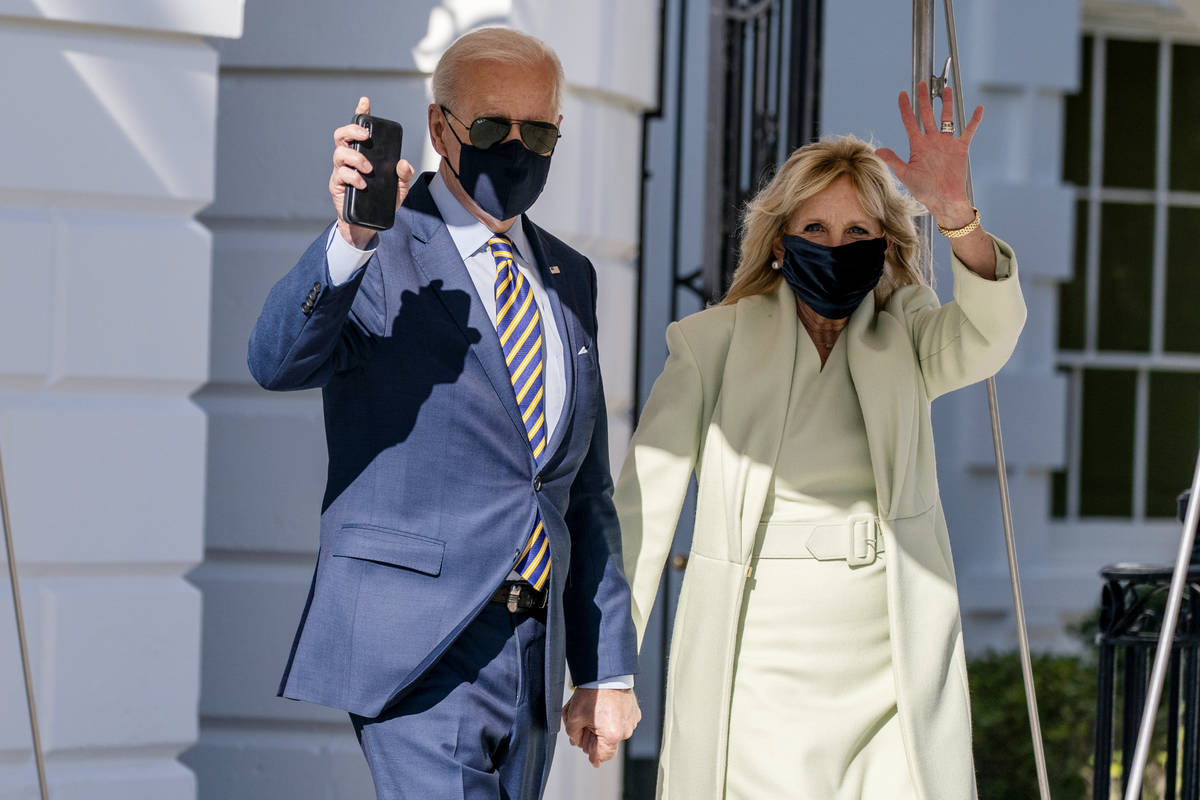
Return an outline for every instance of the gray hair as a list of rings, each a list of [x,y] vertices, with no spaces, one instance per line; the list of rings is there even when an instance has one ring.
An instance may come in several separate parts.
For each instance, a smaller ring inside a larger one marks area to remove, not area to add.
[[[535,69],[548,69],[554,80],[553,100],[556,112],[561,111],[563,89],[565,78],[561,63],[555,52],[540,39],[514,29],[501,27],[485,27],[466,33],[455,41],[439,59],[432,76],[433,102],[454,109],[462,79],[463,69],[470,64],[480,62],[502,62]]]

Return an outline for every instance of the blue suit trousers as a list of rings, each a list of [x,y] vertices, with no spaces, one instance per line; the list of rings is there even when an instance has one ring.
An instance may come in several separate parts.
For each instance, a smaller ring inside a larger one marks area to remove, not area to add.
[[[374,780],[378,800],[539,800],[546,765],[547,709],[545,698],[545,625],[542,619],[522,610],[511,614],[503,604],[489,603],[412,689],[374,718],[350,715]]]

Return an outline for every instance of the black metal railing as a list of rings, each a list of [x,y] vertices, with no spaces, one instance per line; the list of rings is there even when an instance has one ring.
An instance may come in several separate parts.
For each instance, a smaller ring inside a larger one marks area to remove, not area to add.
[[[709,61],[708,160],[719,183],[709,192],[706,205],[706,226],[709,239],[699,288],[707,301],[719,298],[727,288],[737,261],[738,227],[745,203],[785,157],[796,147],[817,137],[819,104],[821,3],[816,0],[711,0]]]
[[[1150,659],[1160,635],[1164,604],[1173,572],[1169,566],[1114,565],[1100,571],[1105,583],[1102,591],[1098,667],[1098,691],[1093,800],[1109,800],[1114,744],[1114,723],[1119,710],[1120,726],[1122,793],[1133,755],[1147,693]],[[1200,798],[1200,737],[1197,730],[1200,701],[1200,566],[1191,569],[1171,653],[1165,702],[1166,706],[1164,800]]]
[[[1151,658],[1161,634],[1165,604],[1172,577],[1172,567],[1122,564],[1105,567],[1100,573],[1105,582],[1102,591],[1099,624],[1097,706],[1094,759],[1094,800],[1110,800],[1115,733],[1120,734],[1121,790],[1124,795],[1147,694]],[[1197,800],[1200,796],[1200,582],[1200,551],[1194,551],[1173,642],[1167,674],[1165,728],[1152,747],[1152,752],[1165,750],[1162,800]],[[1183,520],[1187,495],[1180,497],[1179,519]],[[1119,717],[1119,730],[1114,730]]]

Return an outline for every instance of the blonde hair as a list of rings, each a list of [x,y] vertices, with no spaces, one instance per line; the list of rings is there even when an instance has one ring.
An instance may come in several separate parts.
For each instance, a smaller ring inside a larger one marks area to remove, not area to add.
[[[555,52],[540,39],[514,29],[501,27],[486,27],[471,31],[458,38],[442,55],[433,72],[431,82],[434,103],[454,109],[463,80],[462,75],[465,66],[480,62],[501,62],[531,69],[547,69],[554,81],[553,98],[556,113],[561,111],[563,89],[565,78],[561,63]]]
[[[827,188],[842,176],[849,176],[863,209],[880,223],[889,242],[883,277],[875,288],[876,308],[881,308],[893,292],[901,286],[918,284],[931,285],[932,279],[929,265],[923,258],[914,219],[925,210],[899,188],[891,172],[869,144],[850,134],[811,143],[795,150],[764,188],[748,203],[742,224],[739,262],[722,304],[733,304],[743,298],[773,291],[782,279],[780,272],[772,268],[774,243],[784,232],[791,217],[805,201]]]

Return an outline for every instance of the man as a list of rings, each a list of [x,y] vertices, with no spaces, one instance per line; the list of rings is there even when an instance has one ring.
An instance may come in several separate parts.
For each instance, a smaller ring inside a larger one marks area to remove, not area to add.
[[[596,343],[596,275],[588,260],[532,223],[523,214],[542,190],[558,137],[563,77],[558,57],[539,39],[493,27],[464,35],[448,49],[435,69],[428,118],[431,143],[442,158],[438,172],[419,176],[402,160],[395,225],[378,235],[341,218],[346,186],[364,187],[371,163],[349,145],[368,137],[356,124],[337,128],[329,189],[339,218],[272,290],[250,340],[249,367],[261,385],[278,391],[322,386],[329,461],[316,572],[278,694],[348,710],[381,798],[540,798],[554,748],[566,660],[577,688],[561,713],[571,741],[585,750],[594,766],[611,757],[641,716],[631,689],[636,655],[609,473],[606,418]],[[369,99],[361,98],[356,112],[369,113]]]

